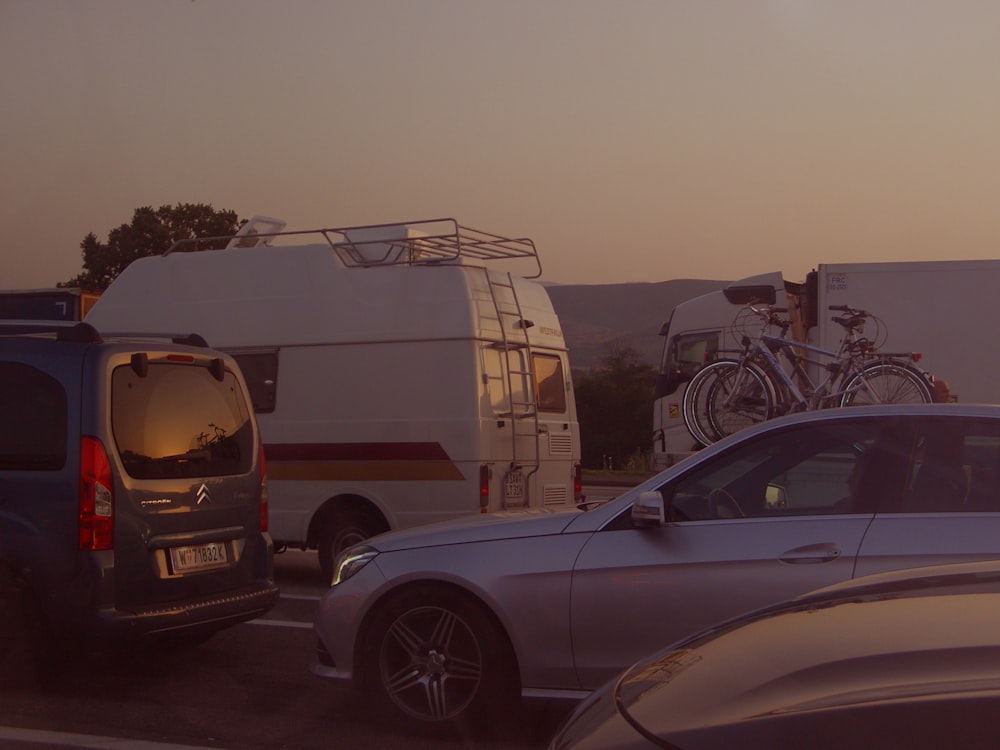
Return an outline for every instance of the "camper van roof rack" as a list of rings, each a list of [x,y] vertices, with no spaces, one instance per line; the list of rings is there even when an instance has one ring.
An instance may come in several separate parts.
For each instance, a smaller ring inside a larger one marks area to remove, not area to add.
[[[395,223],[294,231],[257,231],[255,227],[269,228],[284,223],[268,217],[254,217],[234,236],[194,238],[176,241],[165,253],[222,248],[231,249],[269,245],[276,239],[312,235],[322,236],[346,266],[359,267],[411,265],[428,265],[467,259],[482,262],[528,259],[535,269],[524,278],[536,278],[541,275],[541,264],[533,241],[526,238],[510,238],[460,225],[453,218],[447,218]]]

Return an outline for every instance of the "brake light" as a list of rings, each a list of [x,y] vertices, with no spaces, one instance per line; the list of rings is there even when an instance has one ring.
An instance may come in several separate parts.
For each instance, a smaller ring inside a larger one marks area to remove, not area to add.
[[[97,438],[85,436],[81,440],[80,463],[80,481],[78,535],[79,549],[86,551],[109,550],[113,548],[113,524],[114,492],[110,463],[103,444]]]
[[[168,354],[166,358],[168,362],[169,361],[183,363],[190,363],[194,362],[194,356],[190,355],[178,354]]]
[[[574,498],[574,503],[577,504],[581,503],[584,499],[582,491],[582,464],[576,464],[574,470],[573,490]]]
[[[259,469],[260,489],[259,530],[267,533],[269,524],[268,511],[268,497],[264,448],[262,443],[259,450]]]
[[[486,513],[490,500],[490,489],[489,485],[490,475],[490,466],[484,463],[480,468],[480,484],[479,488],[481,513]]]

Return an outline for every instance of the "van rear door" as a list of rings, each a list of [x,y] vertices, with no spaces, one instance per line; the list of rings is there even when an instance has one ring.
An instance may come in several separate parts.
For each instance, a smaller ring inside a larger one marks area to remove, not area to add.
[[[243,380],[226,360],[183,353],[135,354],[111,368],[112,445],[108,445],[109,461],[117,466],[114,505],[115,602],[117,607],[176,601],[252,584],[264,563],[259,558],[266,548],[260,544],[263,477],[257,434]]]

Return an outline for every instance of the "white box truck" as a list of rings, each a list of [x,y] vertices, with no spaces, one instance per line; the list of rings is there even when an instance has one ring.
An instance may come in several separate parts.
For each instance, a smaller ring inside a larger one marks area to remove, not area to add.
[[[661,331],[666,343],[656,385],[653,421],[653,467],[659,471],[701,447],[685,426],[681,409],[686,384],[700,367],[718,356],[730,356],[741,347],[731,326],[746,302],[772,295],[775,304],[789,309],[795,339],[835,351],[845,330],[834,322],[830,306],[845,305],[870,312],[879,322],[870,320],[864,335],[880,340],[883,351],[920,353],[919,365],[937,378],[937,398],[974,403],[1000,403],[1000,379],[996,375],[1000,360],[1000,348],[987,343],[993,335],[992,321],[1000,319],[1000,259],[904,262],[819,264],[803,282],[788,282],[779,271],[735,281],[724,289],[691,299],[677,306]]]
[[[533,242],[465,228],[452,219],[286,233],[280,221],[256,216],[222,249],[196,251],[200,242],[181,243],[163,254],[134,261],[110,286],[85,319],[99,329],[196,332],[237,359],[249,384],[263,438],[270,497],[270,531],[277,548],[318,549],[321,567],[329,574],[335,556],[349,545],[380,532],[471,514],[516,510],[569,510],[580,500],[580,438],[567,349],[558,318],[538,277],[542,268]]]

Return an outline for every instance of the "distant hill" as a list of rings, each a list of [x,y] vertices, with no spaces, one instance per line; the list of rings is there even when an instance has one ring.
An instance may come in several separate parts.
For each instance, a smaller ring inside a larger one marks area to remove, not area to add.
[[[568,347],[571,366],[575,369],[587,369],[599,366],[613,344],[628,346],[637,350],[645,362],[658,366],[662,354],[663,340],[658,334],[674,307],[681,302],[724,287],[727,281],[681,279],[654,283],[631,283],[596,285],[549,285],[547,290],[560,321]]]

